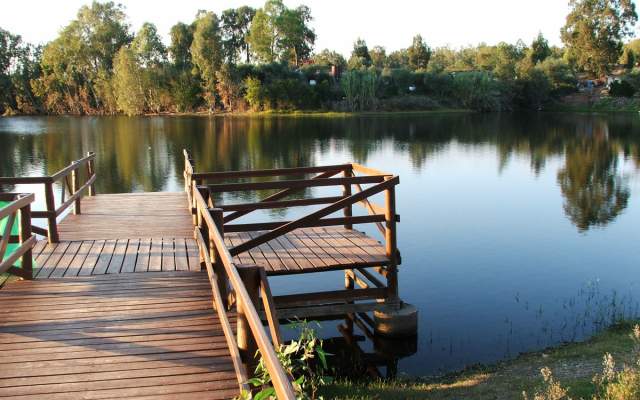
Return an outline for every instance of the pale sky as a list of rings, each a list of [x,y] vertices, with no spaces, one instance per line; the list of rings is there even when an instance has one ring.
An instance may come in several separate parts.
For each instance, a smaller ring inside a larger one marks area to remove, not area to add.
[[[518,39],[523,39],[528,45],[540,30],[551,44],[560,44],[559,32],[568,11],[568,0],[402,0],[386,1],[368,0],[283,0],[291,8],[303,3],[310,7],[314,19],[312,23],[317,35],[316,51],[327,48],[339,51],[346,56],[350,54],[354,40],[358,37],[364,38],[370,48],[376,45],[384,46],[388,52],[409,46],[414,35],[420,33],[431,47],[476,45],[481,42],[492,44],[502,41],[513,43]],[[22,35],[25,40],[34,43],[45,43],[55,37],[60,29],[73,19],[81,5],[89,4],[91,0],[3,0],[0,15],[0,27],[13,33]],[[166,43],[170,27],[179,21],[191,23],[198,9],[212,10],[217,13],[224,9],[246,4],[259,8],[265,1],[245,0],[174,0],[168,1],[154,0],[115,0],[124,5],[133,31],[147,21],[154,23]]]

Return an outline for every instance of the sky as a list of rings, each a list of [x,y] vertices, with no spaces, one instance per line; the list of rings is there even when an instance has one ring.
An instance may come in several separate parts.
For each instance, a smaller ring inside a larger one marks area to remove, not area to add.
[[[397,0],[391,1],[369,0],[283,0],[290,8],[304,3],[310,7],[314,19],[312,25],[317,35],[315,50],[328,48],[349,56],[355,39],[359,37],[365,39],[369,47],[380,45],[386,48],[388,52],[409,46],[414,35],[421,34],[430,47],[448,46],[457,47],[484,43],[493,44],[503,41],[514,43],[520,38],[529,44],[540,31],[552,44],[561,45],[559,31],[568,12],[568,0]],[[89,4],[91,0],[4,0],[0,14],[0,28],[22,36],[24,40],[33,43],[45,43],[55,38],[60,29],[73,19],[81,5]],[[146,21],[154,23],[167,44],[170,27],[179,21],[190,23],[199,9],[211,10],[218,13],[227,8],[245,5],[260,7],[265,1],[243,0],[154,0],[115,0],[124,5],[132,29],[136,30]]]

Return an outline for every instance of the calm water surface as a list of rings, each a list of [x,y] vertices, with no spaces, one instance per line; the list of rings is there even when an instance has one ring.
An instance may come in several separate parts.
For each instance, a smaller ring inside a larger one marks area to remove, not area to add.
[[[18,117],[0,119],[0,176],[50,174],[89,150],[97,152],[98,192],[175,191],[182,190],[182,147],[192,149],[198,170],[210,171],[301,166],[354,161],[401,175],[397,204],[402,220],[399,226],[399,243],[402,254],[400,281],[401,298],[419,307],[420,322],[416,353],[399,359],[398,372],[420,376],[458,369],[472,363],[495,361],[564,341],[583,339],[620,316],[639,316],[640,216],[640,119],[639,115],[601,116],[556,114],[455,115],[337,118],[239,118],[171,117],[131,118]],[[339,271],[312,276],[278,278],[272,283],[275,293],[295,292],[302,283],[317,290],[340,289],[344,279]],[[254,220],[293,218],[302,211],[255,214]],[[339,336],[335,322],[323,322],[324,337]],[[385,345],[362,342],[363,350],[383,354]],[[324,195],[321,189],[307,194]]]

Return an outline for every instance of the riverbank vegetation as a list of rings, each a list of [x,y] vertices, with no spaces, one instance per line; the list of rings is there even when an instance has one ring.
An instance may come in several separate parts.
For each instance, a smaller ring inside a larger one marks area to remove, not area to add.
[[[350,400],[369,399],[426,399],[435,400],[472,399],[476,400],[515,399],[552,400],[590,399],[595,400],[626,400],[637,399],[640,394],[640,371],[637,366],[640,359],[640,330],[630,322],[621,322],[585,342],[568,344],[538,352],[523,355],[512,361],[503,362],[493,366],[476,366],[460,373],[432,379],[365,382],[340,381],[321,388],[320,393],[326,398]]]
[[[379,46],[369,47],[364,39],[356,39],[350,58],[330,50],[314,51],[316,35],[310,24],[313,15],[308,7],[289,8],[280,0],[268,0],[262,8],[242,7],[224,10],[221,14],[200,10],[190,24],[179,22],[170,29],[170,44],[164,45],[154,24],[146,22],[136,33],[132,32],[123,7],[112,2],[97,2],[81,7],[75,19],[62,28],[57,38],[41,47],[22,42],[20,36],[0,29],[0,114],[10,114],[137,115],[151,113],[288,110],[359,111],[429,110],[443,108],[463,108],[482,111],[510,110],[520,108],[541,109],[576,91],[579,79],[605,77],[621,62],[625,75],[611,92],[613,96],[633,96],[640,88],[640,70],[634,67],[640,58],[640,40],[623,45],[637,19],[634,2],[627,0],[574,0],[561,34],[565,47],[551,47],[541,33],[529,46],[522,41],[460,48],[431,48],[419,34],[414,37],[406,48],[390,52]]]

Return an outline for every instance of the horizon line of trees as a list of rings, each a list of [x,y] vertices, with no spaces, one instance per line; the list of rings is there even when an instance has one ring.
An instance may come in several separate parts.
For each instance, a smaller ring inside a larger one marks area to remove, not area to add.
[[[631,69],[640,58],[640,39],[624,44],[638,18],[633,0],[569,0],[572,8],[560,33],[565,47],[550,46],[541,33],[528,47],[523,41],[458,48],[441,47],[432,49],[420,35],[416,35],[408,47],[389,53],[381,46],[369,47],[363,39],[357,38],[348,61],[339,53],[327,49],[314,53],[315,33],[310,26],[311,10],[305,5],[290,9],[280,0],[267,0],[262,9],[245,6],[224,10],[220,15],[200,9],[191,25],[180,22],[171,27],[169,46],[163,43],[154,24],[147,22],[134,34],[130,30],[123,7],[110,1],[82,6],[75,19],[62,29],[58,37],[44,46],[35,46],[23,42],[20,36],[0,29],[0,114],[138,114],[205,110],[326,109],[351,110],[380,109],[419,109],[449,106],[488,110],[498,110],[519,107],[539,108],[548,101],[575,90],[578,72],[601,77],[620,61]],[[631,82],[640,87],[639,71]]]

